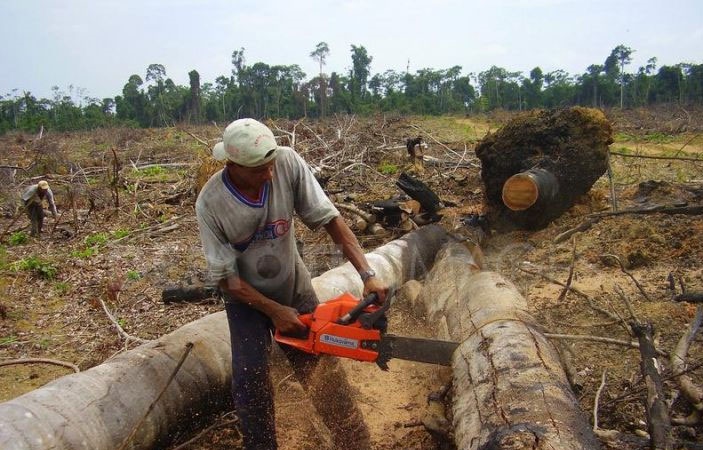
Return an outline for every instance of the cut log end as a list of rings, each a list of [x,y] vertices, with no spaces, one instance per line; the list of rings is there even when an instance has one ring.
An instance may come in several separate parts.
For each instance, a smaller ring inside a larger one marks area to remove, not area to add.
[[[529,173],[518,173],[509,178],[503,185],[502,194],[503,203],[510,209],[514,211],[522,211],[527,209],[536,203],[539,197],[539,188],[536,181],[531,177]]]
[[[502,199],[505,206],[511,210],[516,211],[524,211],[539,202],[541,206],[550,205],[557,197],[559,193],[559,184],[555,176],[549,171],[539,168],[534,168],[529,170],[516,174],[507,179],[504,184],[502,190]]]

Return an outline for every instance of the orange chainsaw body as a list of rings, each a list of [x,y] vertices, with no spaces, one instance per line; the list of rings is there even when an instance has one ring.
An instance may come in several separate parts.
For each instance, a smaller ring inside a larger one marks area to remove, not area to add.
[[[363,328],[360,322],[356,320],[348,324],[336,323],[359,304],[359,299],[348,293],[344,293],[338,297],[318,305],[314,312],[299,316],[300,321],[308,327],[307,336],[300,338],[281,334],[276,329],[275,340],[280,343],[286,344],[308,353],[317,354],[327,354],[361,361],[374,362],[379,357],[378,349],[381,337],[381,330]],[[374,312],[380,308],[373,304],[365,307],[364,312]]]

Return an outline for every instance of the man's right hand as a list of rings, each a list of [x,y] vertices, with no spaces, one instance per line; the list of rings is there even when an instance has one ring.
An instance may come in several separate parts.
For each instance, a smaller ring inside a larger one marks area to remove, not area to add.
[[[279,305],[270,317],[275,327],[281,334],[293,335],[304,332],[307,327],[298,318],[299,312],[294,308],[283,305]]]
[[[235,275],[231,275],[224,279],[220,280],[219,285],[220,289],[232,295],[236,300],[253,308],[263,313],[270,318],[273,324],[281,333],[294,335],[300,333],[304,333],[307,328],[298,318],[299,313],[296,309],[288,306],[282,305],[264,296],[245,281]]]

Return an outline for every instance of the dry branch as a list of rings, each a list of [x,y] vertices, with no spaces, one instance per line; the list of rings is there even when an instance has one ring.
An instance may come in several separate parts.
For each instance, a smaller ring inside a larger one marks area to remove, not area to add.
[[[611,258],[616,260],[622,272],[628,276],[634,283],[638,289],[642,294],[646,300],[651,301],[651,299],[648,295],[644,290],[644,289],[634,276],[629,272],[626,269],[623,263],[619,257],[615,255],[611,254],[604,254],[600,256],[602,257]]]
[[[681,301],[692,303],[696,303],[700,304],[703,303],[703,292],[684,292],[681,294],[679,294],[673,297],[673,300],[679,302],[683,302]]]
[[[544,333],[544,336],[552,339],[569,340],[590,341],[623,346],[635,349],[639,349],[640,345],[636,342],[617,339],[600,336],[586,335],[575,335],[552,333]],[[656,353],[661,356],[667,357],[668,353],[657,349]]]
[[[601,394],[605,386],[607,377],[607,371],[604,370],[601,377],[601,382],[595,395],[593,411],[593,432],[600,438],[607,441],[624,441],[633,439],[633,436],[626,436],[619,431],[600,428],[598,424],[598,412]]]
[[[111,323],[114,325],[118,332],[118,334],[128,342],[133,341],[141,343],[146,343],[150,341],[137,337],[131,335],[126,332],[119,323],[118,321],[110,311],[107,306],[104,300],[98,295],[98,299],[103,309]],[[119,295],[119,291],[114,294],[118,299]]]
[[[569,273],[565,285],[557,298],[557,302],[561,302],[565,299],[568,292],[571,286],[573,279],[575,265],[576,255],[576,241],[575,237],[572,241],[572,252],[570,264]]]
[[[598,407],[601,393],[605,385],[607,375],[607,371],[604,370],[601,377],[601,382],[596,392],[595,396],[593,412],[593,428],[594,432],[599,429],[598,422]]]
[[[4,366],[24,364],[48,364],[57,365],[70,368],[77,373],[81,371],[78,366],[72,363],[58,360],[43,358],[24,358],[22,359],[15,359],[0,361],[0,367]]]
[[[362,210],[356,206],[352,204],[339,203],[335,203],[334,206],[354,214],[360,217],[369,224],[372,224],[376,222],[376,217],[372,214]]]
[[[649,208],[627,209],[616,211],[595,213],[587,215],[583,222],[576,227],[568,230],[556,236],[553,242],[559,243],[564,241],[576,233],[586,231],[594,224],[598,222],[604,217],[631,214],[657,214],[655,213],[670,214],[699,215],[703,213],[703,205],[686,206],[680,207],[665,205],[656,205]]]
[[[667,156],[644,155],[638,154],[630,154],[618,152],[610,152],[611,155],[616,155],[621,157],[646,159],[669,160],[692,161],[697,162],[703,162],[703,158],[689,157]]]
[[[302,123],[305,119],[305,118],[298,120],[294,125],[293,123],[292,131],[288,131],[281,128],[275,125],[274,126],[275,129],[280,132],[287,135],[287,136],[289,140],[289,147],[294,148],[296,147],[296,129],[298,125]]]
[[[178,226],[177,222],[185,218],[185,216],[177,216],[163,222],[153,225],[152,226],[131,231],[128,235],[122,237],[111,241],[106,244],[107,247],[124,241],[130,241],[144,234],[153,235],[170,231],[177,228]]]
[[[526,273],[539,276],[553,283],[564,287],[568,289],[586,300],[591,308],[615,321],[620,322],[621,318],[609,311],[598,306],[590,296],[574,286],[568,286],[564,283],[538,270],[530,270],[521,265],[517,268]]]
[[[172,449],[170,450],[182,450],[186,448],[199,440],[209,432],[215,429],[231,425],[237,424],[240,422],[236,416],[234,419],[224,420],[223,421],[224,417],[234,412],[230,412],[223,415],[214,423],[206,428],[202,430],[195,436],[187,441],[180,444]]]
[[[653,326],[649,324],[632,323],[632,330],[639,340],[641,357],[641,370],[647,390],[646,410],[648,421],[648,428],[651,440],[651,448],[656,449],[668,450],[673,449],[671,425],[659,369],[660,365],[657,361],[657,353],[654,345],[653,332]]]
[[[703,321],[703,305],[699,304],[696,310],[696,315],[689,325],[686,331],[681,337],[671,355],[670,362],[672,371],[676,378],[682,393],[698,412],[703,411],[703,390],[700,386],[696,385],[690,377],[682,374],[686,368],[687,353],[694,338]]]
[[[211,148],[211,144],[208,143],[208,142],[187,130],[183,128],[179,128],[179,130],[184,132],[189,135],[198,142],[209,149]]]
[[[615,190],[615,185],[613,177],[613,173],[610,158],[611,153],[608,149],[607,166],[607,173],[609,181],[611,199],[611,203],[613,211],[618,211],[617,196]]]
[[[419,126],[417,125],[412,125],[412,127],[416,129],[424,136],[428,136],[428,137],[451,153],[458,157],[462,156],[460,155],[454,150],[449,147],[445,144],[440,141],[435,137]]]

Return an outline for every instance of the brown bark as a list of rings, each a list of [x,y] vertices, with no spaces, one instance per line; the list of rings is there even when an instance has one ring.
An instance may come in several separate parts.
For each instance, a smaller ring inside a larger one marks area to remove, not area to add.
[[[453,401],[454,432],[457,449],[512,448],[597,449],[599,445],[571,390],[559,360],[557,351],[540,331],[527,311],[526,301],[509,281],[496,273],[479,270],[465,245],[453,243],[441,250],[417,301],[425,305],[428,320],[440,328],[439,337],[461,342],[453,361]]]
[[[162,301],[166,304],[182,302],[193,302],[215,297],[219,295],[219,288],[212,286],[177,286],[175,287],[169,287],[162,290]]]
[[[673,448],[672,435],[672,430],[661,378],[658,368],[660,365],[657,360],[657,354],[653,339],[654,330],[651,324],[632,323],[631,327],[640,344],[641,362],[641,372],[647,387],[646,412],[648,421],[648,429],[650,436],[650,448],[658,450],[669,450]]]
[[[703,321],[703,304],[699,304],[696,309],[696,314],[690,323],[686,331],[679,340],[670,357],[671,372],[676,375],[676,379],[684,396],[691,404],[695,409],[695,414],[699,414],[703,409],[703,389],[692,380],[690,376],[685,374],[687,370],[687,356],[690,346],[694,339]],[[699,296],[703,297],[699,292]],[[682,296],[688,293],[683,293]]]

